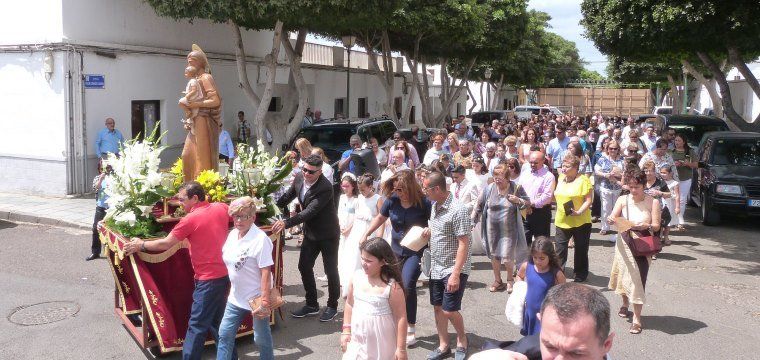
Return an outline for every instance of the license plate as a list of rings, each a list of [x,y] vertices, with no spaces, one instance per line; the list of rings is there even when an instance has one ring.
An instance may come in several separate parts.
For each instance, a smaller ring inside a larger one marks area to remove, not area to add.
[[[752,199],[748,200],[748,206],[753,207],[760,207],[760,199]]]

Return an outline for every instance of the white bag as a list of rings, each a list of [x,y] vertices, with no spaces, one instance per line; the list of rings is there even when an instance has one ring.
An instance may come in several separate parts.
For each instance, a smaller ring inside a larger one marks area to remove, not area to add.
[[[513,286],[513,290],[509,297],[505,307],[505,314],[508,321],[518,327],[522,328],[523,324],[523,315],[525,307],[525,302],[527,294],[527,281],[516,281]]]
[[[428,244],[429,238],[425,238],[422,236],[423,228],[419,226],[412,226],[401,241],[400,245],[409,249],[416,252],[423,248]]]

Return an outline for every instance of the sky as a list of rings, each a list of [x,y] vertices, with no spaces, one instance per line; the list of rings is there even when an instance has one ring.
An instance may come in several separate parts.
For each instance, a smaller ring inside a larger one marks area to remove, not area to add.
[[[552,27],[547,30],[555,33],[576,44],[581,58],[587,62],[586,68],[590,70],[594,70],[606,77],[607,57],[599,52],[591,41],[583,37],[584,28],[579,23],[582,18],[580,6],[582,0],[530,0],[528,4],[528,8],[539,10],[547,13],[551,16],[550,25]],[[317,38],[312,35],[308,35],[308,41],[323,44],[336,45],[340,45],[324,39]]]
[[[582,59],[587,62],[586,69],[597,71],[604,76],[607,63],[607,57],[599,52],[591,41],[583,37],[584,28],[579,23],[582,18],[580,6],[582,0],[529,0],[528,8],[538,10],[548,13],[552,18],[549,23],[552,27],[547,30],[562,36],[566,39],[575,42]]]

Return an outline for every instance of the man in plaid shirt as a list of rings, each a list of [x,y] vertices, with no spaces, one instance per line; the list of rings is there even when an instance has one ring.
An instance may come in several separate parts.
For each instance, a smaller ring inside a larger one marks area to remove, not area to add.
[[[464,327],[463,317],[459,311],[471,264],[470,234],[472,230],[470,215],[465,206],[454,198],[447,190],[445,177],[437,172],[433,172],[423,182],[424,190],[429,200],[434,202],[428,228],[424,230],[423,236],[428,237],[431,257],[431,271],[429,285],[430,299],[434,309],[437,330],[439,338],[439,347],[432,351],[426,358],[436,360],[448,357],[451,353],[449,343],[448,322],[452,322],[457,334],[457,341],[455,353],[455,360],[462,360],[466,357],[468,344]]]

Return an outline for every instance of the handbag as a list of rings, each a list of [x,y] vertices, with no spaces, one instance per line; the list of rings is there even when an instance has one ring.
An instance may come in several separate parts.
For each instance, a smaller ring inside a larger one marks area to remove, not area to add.
[[[662,208],[661,215],[661,227],[668,227],[672,219],[672,215],[668,207],[666,206]]]
[[[279,288],[275,286],[270,290],[269,295],[269,310],[272,311],[284,305],[285,303]],[[262,306],[262,296],[260,295],[250,299],[248,301],[252,311],[255,312],[259,310]]]
[[[627,244],[633,256],[649,256],[657,254],[662,250],[662,246],[659,235],[655,234],[648,230],[632,230],[630,229],[621,233],[621,237]],[[626,200],[626,218],[627,220],[629,215],[628,202],[629,198],[627,195]]]
[[[518,327],[522,328],[523,324],[523,318],[525,307],[525,302],[527,294],[527,281],[516,281],[513,286],[513,290],[508,299],[505,308],[505,314],[508,321]]]

